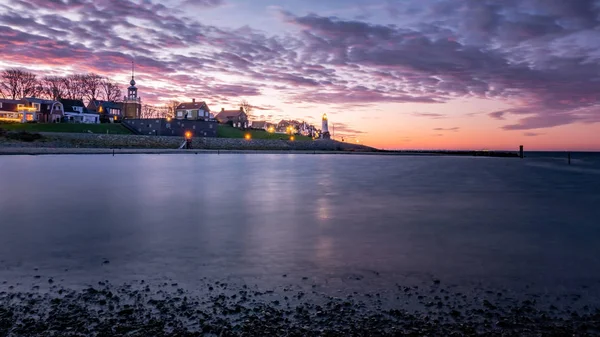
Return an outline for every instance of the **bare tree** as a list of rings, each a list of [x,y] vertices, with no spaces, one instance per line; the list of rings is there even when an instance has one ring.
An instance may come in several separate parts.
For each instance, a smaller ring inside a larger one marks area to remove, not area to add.
[[[65,83],[63,77],[53,76],[48,76],[43,78],[42,83],[42,89],[43,95],[47,98],[55,101],[59,100],[65,96]]]
[[[73,100],[83,100],[85,93],[84,83],[85,79],[84,80],[85,75],[74,74],[63,78],[65,94],[65,98]]]
[[[141,114],[142,114],[141,118],[155,118],[156,110],[155,106],[148,104],[144,104],[142,107],[142,109]]]
[[[162,106],[158,106],[157,109],[158,113],[157,117],[160,118],[174,117],[173,116],[170,112],[170,108],[168,106],[164,105]]]
[[[88,73],[90,74],[83,75],[83,83],[84,97],[88,102],[97,100],[101,91],[102,84],[103,78],[99,75],[92,73]]]
[[[119,86],[116,82],[114,82],[107,78],[103,78],[101,84],[102,93],[102,97],[107,101],[116,101],[122,98],[121,96],[122,94],[121,90]]]
[[[175,100],[170,100],[166,105],[167,109],[167,113],[166,117],[170,117],[174,118],[176,114],[176,110],[177,108],[180,104],[180,102]]]
[[[5,97],[8,97],[14,100],[35,95],[39,93],[40,87],[35,74],[14,68],[12,69],[4,70],[0,76],[2,81],[0,83],[0,89]]]
[[[240,107],[242,107],[246,113],[249,119],[252,115],[253,110],[254,112],[254,106],[253,106],[246,100],[242,100],[240,103]]]
[[[169,117],[169,107],[165,105],[160,106],[148,104],[144,104],[142,107],[142,117],[140,118],[164,118]]]

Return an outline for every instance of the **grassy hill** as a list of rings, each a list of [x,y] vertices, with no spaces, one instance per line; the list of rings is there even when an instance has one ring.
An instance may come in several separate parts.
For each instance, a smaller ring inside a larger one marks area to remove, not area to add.
[[[249,133],[252,139],[268,139],[277,140],[281,139],[285,140],[289,140],[291,136],[283,134],[271,133],[261,130],[242,130],[232,127],[228,125],[218,125],[218,138],[244,138]],[[295,135],[295,140],[300,141],[305,141],[312,140],[312,138],[305,136]]]
[[[77,133],[87,133],[88,130],[94,133],[109,134],[131,134],[131,132],[120,124],[119,123],[113,124],[81,124],[59,123],[52,124],[36,123],[7,123],[5,124],[0,124],[0,128],[9,131],[45,132]]]

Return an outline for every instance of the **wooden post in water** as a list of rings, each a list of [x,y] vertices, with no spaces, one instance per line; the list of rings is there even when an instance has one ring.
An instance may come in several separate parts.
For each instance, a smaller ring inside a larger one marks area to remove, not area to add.
[[[568,152],[568,165],[571,165],[571,152]]]
[[[524,157],[524,146],[522,145],[520,145],[520,153],[519,155],[522,160]]]

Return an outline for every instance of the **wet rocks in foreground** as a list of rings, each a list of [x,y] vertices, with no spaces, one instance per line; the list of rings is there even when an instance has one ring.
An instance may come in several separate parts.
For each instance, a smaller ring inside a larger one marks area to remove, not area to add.
[[[537,295],[524,299],[507,299],[493,291],[486,291],[484,295],[468,296],[445,289],[437,282],[429,289],[420,289],[397,285],[394,293],[357,294],[335,297],[311,291],[250,290],[258,288],[210,281],[204,290],[192,293],[181,288],[174,282],[152,287],[143,281],[134,285],[114,286],[106,281],[83,290],[76,290],[55,286],[47,292],[41,292],[36,288],[28,292],[0,290],[0,336],[391,336],[402,335],[417,336],[426,335],[445,336],[484,335],[488,336],[591,335],[600,333],[600,312],[586,304],[581,311],[557,306],[540,306],[536,301]],[[404,304],[411,300],[417,301],[417,306],[410,309]]]

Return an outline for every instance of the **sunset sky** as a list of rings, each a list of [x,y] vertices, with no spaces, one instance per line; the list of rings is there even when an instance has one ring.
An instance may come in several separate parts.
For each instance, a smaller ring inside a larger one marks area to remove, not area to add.
[[[145,103],[160,104],[173,99],[182,101],[205,100],[213,111],[236,107],[243,98],[256,106],[255,117],[275,121],[292,118],[320,124],[320,115],[327,112],[337,137],[387,149],[517,149],[522,143],[528,150],[600,150],[600,0],[286,0],[0,0],[0,68],[16,67],[34,71],[39,75],[60,75],[77,72],[96,72],[122,82],[124,90],[130,79],[131,59],[135,60],[139,93]]]

